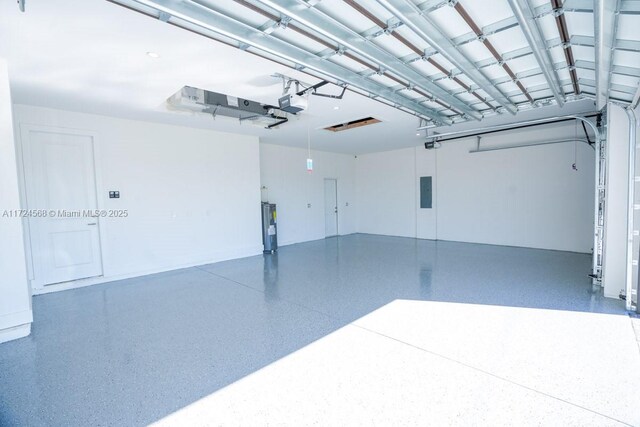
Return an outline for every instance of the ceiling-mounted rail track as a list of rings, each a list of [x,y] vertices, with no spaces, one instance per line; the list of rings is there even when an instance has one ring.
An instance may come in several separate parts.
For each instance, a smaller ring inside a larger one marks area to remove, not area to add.
[[[563,0],[551,0],[553,11],[555,15],[555,20],[563,47],[566,62],[569,70],[573,91],[576,95],[580,95],[580,89],[576,69],[576,65],[571,46],[570,38],[564,14],[563,4]]]
[[[394,29],[389,27],[389,25],[381,20],[367,9],[362,6],[354,0],[342,0],[355,10],[378,26],[382,30],[388,33],[441,72],[446,76],[451,76],[451,80],[461,86],[464,90],[472,95],[480,101],[488,106],[491,110],[495,110],[495,107],[468,85],[462,81],[459,77],[451,75],[451,70],[448,70],[434,59],[425,55],[425,51],[419,48],[404,37]]]
[[[536,126],[579,120],[593,127],[593,125],[585,119],[599,117],[600,113],[593,113],[589,114],[576,116],[565,116],[540,119],[508,124],[491,126],[474,129],[441,133],[437,133],[427,136],[427,140],[442,142],[477,136],[513,130],[528,128]],[[418,130],[423,130],[429,127],[419,127]]]
[[[509,65],[505,62],[503,58],[497,51],[489,39],[485,37],[480,28],[471,17],[460,2],[456,2],[454,6],[455,9],[462,18],[469,26],[483,44],[489,51],[498,63],[504,70],[525,96],[529,102],[533,103],[534,100],[512,70]]]

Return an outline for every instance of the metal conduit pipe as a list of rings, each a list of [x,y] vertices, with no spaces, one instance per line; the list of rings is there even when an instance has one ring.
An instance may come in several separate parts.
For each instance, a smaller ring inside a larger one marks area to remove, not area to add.
[[[427,136],[427,139],[433,140],[456,135],[471,134],[467,136],[474,136],[481,133],[520,128],[526,126],[548,124],[571,120],[579,120],[590,126],[593,129],[597,136],[599,136],[599,132],[593,123],[586,119],[589,117],[596,117],[597,114],[584,117],[572,115],[564,116],[557,116],[546,118],[506,124],[490,126],[472,129],[446,132]],[[424,126],[416,128],[418,131],[432,128],[429,126]]]
[[[470,150],[469,153],[478,153],[518,148],[555,144],[571,142],[579,142],[587,144],[591,147],[590,141],[586,139],[564,139],[560,140],[538,141],[529,143],[519,144],[507,146],[501,146],[481,148]]]
[[[625,304],[628,311],[632,310],[633,296],[633,251],[634,229],[635,176],[636,144],[636,134],[637,118],[633,109],[624,109],[629,119],[629,167],[628,171],[629,175],[628,195],[627,232],[628,236],[627,249],[627,267],[625,293],[626,299]],[[637,300],[638,296],[636,290],[636,310],[638,310],[638,305]]]
[[[603,229],[599,222],[600,212],[600,189],[602,185],[600,181],[601,172],[600,167],[602,143],[602,136],[596,125],[585,117],[579,116],[569,115],[567,116],[558,116],[542,119],[533,120],[517,123],[498,125],[468,130],[454,131],[428,136],[426,140],[437,141],[442,137],[462,135],[471,137],[483,133],[511,129],[531,125],[547,124],[572,119],[580,121],[591,128],[595,135],[595,185],[594,208],[594,236],[592,264],[592,271],[591,275],[594,284],[599,283],[601,271],[600,259],[599,255],[603,234]],[[425,126],[417,128],[423,130],[429,128]]]

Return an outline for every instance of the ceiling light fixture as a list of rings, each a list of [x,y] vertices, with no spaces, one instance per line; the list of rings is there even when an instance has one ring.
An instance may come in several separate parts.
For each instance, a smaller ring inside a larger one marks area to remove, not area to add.
[[[334,106],[333,109],[335,110],[339,110],[340,107],[338,106]]]
[[[159,54],[155,52],[149,51],[150,52],[146,52],[147,56],[151,57],[152,58],[156,58],[156,59],[160,57],[160,55]]]

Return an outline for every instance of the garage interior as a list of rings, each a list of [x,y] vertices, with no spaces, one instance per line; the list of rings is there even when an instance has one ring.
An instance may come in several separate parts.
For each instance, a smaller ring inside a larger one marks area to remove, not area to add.
[[[640,244],[640,0],[13,0],[0,4],[0,426],[182,425],[640,425],[640,327],[638,299]]]

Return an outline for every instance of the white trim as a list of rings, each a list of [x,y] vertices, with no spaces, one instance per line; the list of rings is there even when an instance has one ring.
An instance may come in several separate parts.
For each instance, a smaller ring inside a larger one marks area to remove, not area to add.
[[[144,270],[131,273],[109,276],[103,276],[77,280],[63,283],[48,285],[41,288],[34,288],[33,294],[38,295],[67,290],[80,288],[93,285],[143,276],[199,266],[236,259],[259,255],[263,254],[263,247],[262,245],[244,249],[236,256],[206,259],[195,262],[188,263],[167,267]]]
[[[99,150],[99,133],[92,130],[71,128],[27,123],[19,123],[19,152],[22,162],[18,162],[19,174],[23,176],[24,181],[20,183],[20,191],[24,196],[24,208],[29,209],[29,199],[34,195],[33,183],[27,178],[33,165],[31,148],[26,145],[30,142],[24,136],[31,132],[37,132],[86,136],[92,138],[92,158],[96,198],[96,209],[103,209],[104,203],[101,197],[102,175],[97,162]],[[29,269],[29,283],[34,295],[41,293],[44,287],[38,276],[38,264],[35,260],[39,252],[38,245],[34,243],[31,224],[27,217],[25,223],[29,238],[25,248],[25,255]],[[104,275],[105,266],[104,229],[104,222],[97,218],[100,253],[101,275],[95,277],[101,279]]]
[[[323,193],[322,191],[324,201],[323,208],[323,214],[325,225],[325,238],[335,237],[340,236],[340,229],[339,225],[340,213],[340,202],[338,182],[338,178],[328,177],[325,176],[323,179]],[[335,181],[336,208],[336,234],[332,235],[326,235],[326,181],[331,180]]]
[[[362,233],[357,232],[350,232],[348,233],[340,234],[333,236],[324,237],[320,237],[304,240],[291,240],[283,242],[278,242],[278,247],[283,247],[292,245],[318,241],[323,240],[327,238],[339,237],[351,235],[356,234],[360,234]],[[367,233],[363,233],[362,234],[366,234]]]
[[[28,323],[4,330],[0,330],[0,344],[28,336],[31,332],[31,325],[32,324]]]
[[[33,317],[32,310],[28,309],[23,311],[11,313],[0,316],[0,332],[25,324],[29,324],[33,321]]]

